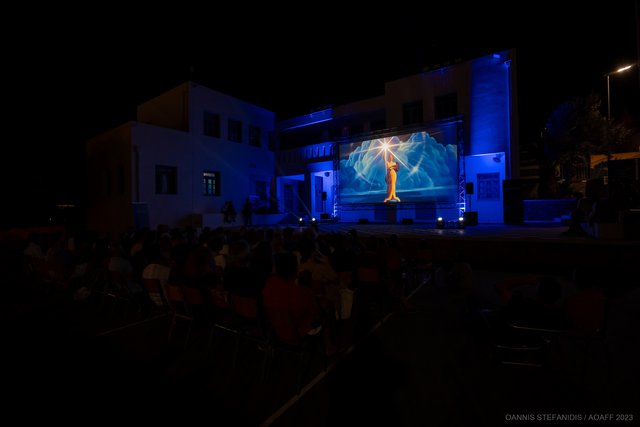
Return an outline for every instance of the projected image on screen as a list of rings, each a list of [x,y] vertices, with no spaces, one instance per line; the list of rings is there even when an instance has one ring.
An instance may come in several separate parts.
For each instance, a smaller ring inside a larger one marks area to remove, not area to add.
[[[447,131],[430,132],[419,132],[345,144],[340,146],[340,196],[342,204],[369,203],[440,202],[457,202],[458,174],[457,145],[452,137],[447,138]],[[451,144],[443,144],[449,140]]]

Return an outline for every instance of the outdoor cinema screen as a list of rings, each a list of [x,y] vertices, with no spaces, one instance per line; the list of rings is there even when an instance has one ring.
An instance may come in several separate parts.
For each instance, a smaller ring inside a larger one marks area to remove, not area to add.
[[[430,132],[424,131],[397,135],[381,138],[348,143],[340,146],[339,184],[340,200],[342,204],[374,203],[425,202],[457,203],[458,179],[458,153],[455,126],[434,130]]]

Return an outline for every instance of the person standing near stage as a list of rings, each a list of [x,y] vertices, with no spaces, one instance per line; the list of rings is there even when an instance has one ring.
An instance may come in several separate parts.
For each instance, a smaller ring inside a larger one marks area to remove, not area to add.
[[[252,225],[252,217],[253,207],[251,201],[249,197],[247,197],[244,205],[242,209],[242,213],[244,221],[244,226],[248,226]]]

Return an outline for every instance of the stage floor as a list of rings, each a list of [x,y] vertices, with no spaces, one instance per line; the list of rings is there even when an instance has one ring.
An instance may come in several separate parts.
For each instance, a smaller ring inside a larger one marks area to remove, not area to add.
[[[360,235],[395,235],[416,238],[452,238],[492,240],[513,239],[518,240],[527,239],[563,242],[578,242],[588,244],[640,245],[640,242],[620,239],[612,239],[600,240],[588,237],[576,236],[564,236],[563,233],[568,229],[568,225],[554,224],[517,225],[505,224],[481,224],[460,229],[453,227],[447,227],[443,229],[438,229],[433,225],[421,223],[407,224],[391,224],[379,223],[369,224],[347,223],[326,223],[318,224],[319,230],[323,232],[346,232],[354,228]]]
[[[565,225],[553,224],[519,225],[501,224],[481,224],[460,229],[454,228],[437,229],[434,224],[368,224],[346,223],[321,223],[317,226],[320,232],[347,232],[354,228],[363,239],[369,236],[386,237],[394,233],[411,248],[420,240],[426,239],[433,249],[436,257],[443,261],[462,256],[479,268],[485,268],[539,270],[563,270],[583,266],[624,269],[637,269],[637,263],[640,258],[640,242],[636,240],[604,239],[576,236],[564,236],[563,232],[569,228]]]

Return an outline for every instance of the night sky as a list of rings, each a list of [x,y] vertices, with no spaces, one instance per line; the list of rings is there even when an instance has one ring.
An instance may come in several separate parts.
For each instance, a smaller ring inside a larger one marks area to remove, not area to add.
[[[18,14],[25,25],[10,37],[5,55],[5,94],[9,93],[11,111],[5,120],[5,154],[3,173],[3,192],[11,202],[2,212],[2,227],[39,219],[50,204],[83,202],[84,140],[135,118],[135,106],[189,79],[272,110],[282,119],[326,105],[338,104],[383,94],[384,82],[419,72],[425,68],[466,59],[502,48],[517,47],[521,131],[523,140],[533,139],[555,105],[573,96],[596,92],[606,101],[605,73],[637,60],[636,6],[632,0],[591,5],[576,3],[580,9],[556,10],[555,2],[531,3],[537,10],[518,3],[518,11],[473,10],[457,5],[429,7],[426,12],[395,6],[380,11],[371,6],[356,13],[334,8],[325,3],[306,4],[298,10],[257,9],[249,6],[238,9],[217,6],[203,10],[194,6],[152,11],[108,8],[85,10],[39,10],[37,15]],[[622,114],[623,107],[634,103],[640,82],[637,71],[611,81],[613,114]],[[501,47],[474,48],[467,44]]]

